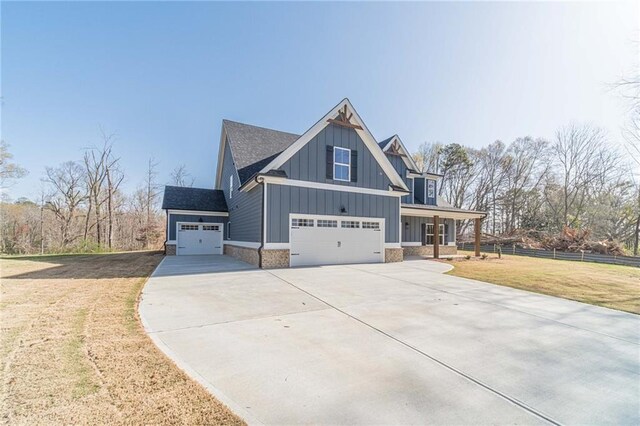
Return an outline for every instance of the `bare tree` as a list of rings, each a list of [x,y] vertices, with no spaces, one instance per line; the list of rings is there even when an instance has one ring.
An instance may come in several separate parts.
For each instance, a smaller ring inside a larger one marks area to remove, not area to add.
[[[176,186],[183,187],[192,187],[195,180],[188,172],[185,164],[181,164],[172,171],[171,176],[171,183]]]
[[[79,236],[72,232],[72,225],[77,216],[80,207],[87,197],[84,187],[85,171],[77,162],[70,161],[64,163],[56,168],[47,168],[45,181],[50,185],[51,191],[46,204],[47,208],[53,212],[59,222],[60,240],[60,247],[65,248]]]
[[[439,165],[440,155],[444,145],[438,142],[433,143],[425,142],[419,146],[417,151],[412,156],[416,164],[422,172],[426,172],[439,173]]]
[[[158,164],[152,157],[148,161],[148,165],[145,179],[144,190],[144,207],[146,214],[146,219],[144,229],[144,244],[143,248],[148,248],[154,232],[154,223],[153,218],[157,208],[157,202],[159,194],[158,189],[158,185],[156,181],[157,177],[157,173],[156,169]]]
[[[615,169],[619,159],[615,152],[609,149],[606,144],[606,135],[602,129],[586,125],[574,125],[565,126],[557,132],[555,141],[551,149],[556,163],[556,176],[558,181],[559,197],[555,201],[547,194],[549,205],[555,213],[557,224],[561,226],[574,226],[580,219],[584,211],[594,184],[599,179],[603,179],[610,171]]]
[[[26,175],[28,171],[11,161],[13,155],[9,151],[9,145],[4,140],[0,140],[0,189],[6,188],[13,179],[18,179]]]

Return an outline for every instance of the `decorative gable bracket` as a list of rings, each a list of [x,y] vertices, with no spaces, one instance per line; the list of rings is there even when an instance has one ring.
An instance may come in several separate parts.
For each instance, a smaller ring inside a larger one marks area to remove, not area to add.
[[[349,115],[347,117],[348,111],[346,103],[343,109],[338,110],[338,116],[334,119],[331,118],[327,120],[327,122],[344,127],[355,129],[362,130],[361,126],[357,124],[351,123],[351,120],[353,116],[353,113],[349,112]]]

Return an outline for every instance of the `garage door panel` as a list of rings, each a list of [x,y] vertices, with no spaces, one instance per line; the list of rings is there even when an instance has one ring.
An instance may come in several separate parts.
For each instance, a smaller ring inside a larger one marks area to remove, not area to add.
[[[290,252],[291,266],[355,263],[365,263],[382,262],[384,258],[384,238],[383,227],[384,219],[362,218],[348,218],[334,219],[324,216],[318,216],[299,218],[292,216],[290,223]]]
[[[177,242],[177,255],[194,255],[217,254],[222,254],[222,245],[223,225],[216,223],[207,223],[203,224],[197,223],[178,223]]]

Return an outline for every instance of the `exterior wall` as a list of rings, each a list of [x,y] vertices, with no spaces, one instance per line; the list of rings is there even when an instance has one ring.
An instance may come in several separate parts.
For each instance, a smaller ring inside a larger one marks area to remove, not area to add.
[[[167,240],[172,241],[176,241],[176,222],[200,222],[201,218],[203,223],[223,223],[226,227],[228,220],[228,218],[224,216],[209,216],[204,214],[207,212],[203,212],[203,215],[191,214],[169,214],[168,221],[169,219],[169,235],[167,236]],[[225,237],[226,235],[226,229],[225,230]]]
[[[391,182],[369,150],[354,129],[329,124],[307,144],[282,165],[280,169],[285,171],[290,179],[327,183],[339,185],[370,188],[387,190]],[[357,151],[358,155],[357,166],[357,182],[345,182],[326,178],[326,146],[333,146],[351,149]]]
[[[289,213],[326,215],[385,218],[385,242],[390,243],[399,242],[399,197],[346,192],[297,187],[273,184],[267,184],[267,243],[289,243]],[[341,207],[345,208],[347,212],[341,213]]]
[[[386,248],[385,251],[385,263],[390,263],[399,262],[403,261],[403,251],[405,251],[401,248]]]
[[[165,249],[166,255],[176,255],[176,244],[165,244]]]
[[[229,212],[229,216],[228,220],[231,224],[230,235],[229,240],[251,242],[261,242],[262,238],[262,194],[263,190],[261,185],[256,186],[250,192],[242,192],[238,190],[240,182],[232,157],[228,142],[225,148],[223,164],[223,168],[221,176],[221,188],[224,192]],[[233,186],[232,197],[230,197],[229,184],[230,176],[233,176]],[[228,236],[225,230],[225,238]]]
[[[261,249],[262,263],[261,267],[264,269],[279,268],[288,268],[290,265],[290,251],[287,249]]]
[[[406,177],[408,169],[402,157],[398,155],[394,155],[386,154],[387,158],[405,183],[409,189],[412,193],[401,198],[401,203],[413,204],[414,202],[413,191],[414,179]]]
[[[258,249],[254,248],[250,248],[237,246],[229,244],[224,244],[224,248],[223,253],[230,256],[255,266],[259,266],[259,253]]]
[[[433,245],[428,245],[426,246],[409,246],[403,247],[404,251],[404,257],[415,256],[433,256]],[[440,246],[440,258],[448,255],[453,255],[457,254],[457,246],[446,246]]]
[[[422,228],[422,224],[429,224],[433,223],[433,218],[429,218],[409,216],[401,216],[402,228],[402,242],[421,242],[422,240],[421,236]],[[455,220],[451,219],[440,218],[441,222],[445,224],[445,245],[449,243],[455,242]],[[409,224],[408,228],[405,224]]]

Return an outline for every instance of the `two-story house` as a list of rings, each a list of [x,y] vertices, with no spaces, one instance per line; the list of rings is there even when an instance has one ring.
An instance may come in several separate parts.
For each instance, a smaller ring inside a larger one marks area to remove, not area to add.
[[[419,170],[400,138],[396,135],[381,142],[376,141],[348,99],[344,99],[302,135],[294,134],[223,120],[219,150],[215,190],[166,186],[162,208],[167,212],[166,254],[227,254],[264,268],[327,264],[402,261],[405,256],[435,256],[456,253],[456,220],[475,219],[476,230],[484,213],[453,208],[437,196],[440,175]]]

